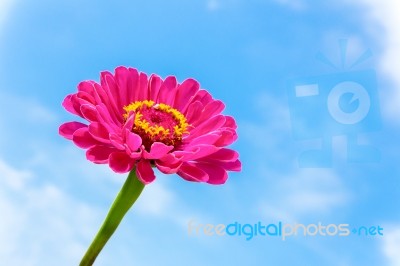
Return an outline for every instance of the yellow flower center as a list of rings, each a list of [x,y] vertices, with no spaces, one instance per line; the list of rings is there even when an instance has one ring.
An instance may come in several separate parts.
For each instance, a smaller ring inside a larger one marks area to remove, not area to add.
[[[184,134],[188,133],[188,124],[184,115],[177,110],[166,104],[161,103],[155,104],[154,101],[145,100],[143,101],[136,101],[124,107],[125,112],[124,117],[126,120],[131,112],[135,113],[134,125],[131,131],[141,136],[143,144],[148,151],[154,142],[161,142],[167,145],[171,145],[175,146],[181,143]]]

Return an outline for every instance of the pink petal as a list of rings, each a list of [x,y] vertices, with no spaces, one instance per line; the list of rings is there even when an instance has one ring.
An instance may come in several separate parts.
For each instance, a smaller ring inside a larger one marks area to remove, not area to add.
[[[182,164],[182,165],[177,173],[180,176],[184,179],[189,181],[200,182],[206,182],[210,179],[207,173],[193,164],[187,162]]]
[[[189,124],[193,124],[195,120],[197,120],[203,109],[203,105],[201,102],[197,101],[193,102],[188,106],[185,116]]]
[[[187,107],[190,103],[190,99],[195,96],[196,92],[200,89],[200,85],[196,80],[192,79],[186,79],[183,83],[178,86],[174,103],[175,108],[183,113],[185,113]]]
[[[101,80],[101,85],[96,85],[96,90],[102,98],[102,103],[99,103],[96,107],[103,118],[106,119],[106,115],[115,124],[119,125],[122,124],[123,118],[123,106],[119,103],[119,99],[118,90],[114,78],[112,74],[104,70],[101,74],[100,82]],[[99,108],[97,107],[102,106]]]
[[[82,114],[86,120],[91,121],[97,121],[97,117],[98,117],[96,108],[92,105],[90,104],[85,104],[80,107],[80,109]]]
[[[217,100],[216,100],[208,103],[204,108],[201,114],[199,115],[198,113],[198,117],[197,121],[194,121],[193,124],[195,126],[199,124],[209,118],[219,114],[222,112],[225,107],[225,106],[221,101]]]
[[[217,165],[228,171],[233,171],[237,172],[241,171],[242,167],[241,163],[238,159],[234,161],[221,161],[209,160],[205,160],[201,159],[200,163],[201,162],[209,163]]]
[[[122,139],[119,135],[115,134],[110,134],[109,137],[111,144],[116,148],[120,150],[125,150],[125,148],[124,143]]]
[[[211,145],[201,144],[203,145],[191,146],[187,147],[182,151],[175,151],[174,154],[180,156],[182,156],[182,161],[195,160],[204,157],[205,157],[219,150],[220,148],[213,146],[215,145]]]
[[[213,145],[221,136],[221,135],[216,133],[212,133],[210,134],[202,135],[198,137],[197,137],[190,141],[189,145],[192,146],[198,145],[200,144],[204,144]]]
[[[72,140],[74,132],[79,129],[82,128],[86,127],[88,126],[84,124],[79,122],[69,122],[62,124],[59,128],[59,134],[65,138],[71,140]]]
[[[168,76],[164,81],[160,89],[157,102],[159,103],[163,103],[168,105],[173,106],[174,101],[176,92],[177,90],[177,81],[175,77],[173,76]]]
[[[117,117],[115,113],[110,113],[110,112],[104,104],[100,104],[96,106],[97,114],[98,114],[97,121],[101,122],[104,126],[106,124],[108,125],[114,129],[114,131],[121,127],[123,119],[123,117],[122,115]]]
[[[126,130],[131,131],[133,127],[135,118],[135,114],[134,112],[130,112],[128,118],[123,126],[123,130]]]
[[[127,154],[131,157],[130,158],[137,160],[143,157],[142,155],[142,151],[133,152],[135,151],[129,153]],[[126,152],[128,152],[127,150]]]
[[[206,159],[222,161],[233,161],[237,160],[239,156],[238,152],[235,151],[227,148],[222,148],[216,152],[207,156]]]
[[[224,184],[226,181],[228,177],[226,170],[219,166],[214,164],[204,163],[195,163],[196,166],[207,174],[209,178],[206,182],[210,184],[214,184],[215,185],[220,184]]]
[[[128,147],[130,152],[134,152],[138,150],[142,143],[142,141],[141,137],[136,134],[129,131],[130,130],[125,130],[125,142],[127,146]]]
[[[135,97],[135,91],[139,89],[141,79],[147,84],[148,83],[148,79],[146,74],[144,73],[139,73],[139,71],[137,69],[133,68],[129,68],[129,75],[132,82],[130,84],[128,88],[128,99],[127,104],[129,104],[137,100]],[[146,84],[146,89],[147,89],[147,85]]]
[[[95,145],[87,150],[86,154],[86,158],[90,161],[91,161],[97,164],[103,164],[108,162],[110,154],[118,150],[115,150],[117,149],[108,146],[102,145]]]
[[[82,113],[80,109],[81,105],[86,104],[91,104],[91,103],[85,100],[78,97],[77,94],[72,94],[70,100],[73,106],[73,108],[77,114],[79,116],[83,118],[84,118]]]
[[[96,122],[90,123],[88,129],[90,134],[97,140],[104,143],[110,143],[109,136],[110,133],[108,129],[101,124]]]
[[[91,104],[96,104],[95,101],[94,97],[90,94],[87,92],[81,91],[76,94],[78,98],[87,102]]]
[[[73,104],[72,99],[73,94],[71,94],[66,96],[62,103],[62,106],[69,112],[76,115],[80,115],[79,114],[75,109]]]
[[[224,127],[228,127],[233,129],[237,129],[237,125],[236,122],[234,118],[230,116],[225,116],[226,121],[224,125]]]
[[[134,83],[136,86],[137,80],[139,75],[137,70],[136,69],[128,68],[122,66],[115,68],[115,78],[118,88],[120,92],[120,98],[122,106],[125,106],[133,102],[133,97]]]
[[[238,172],[242,170],[242,165],[241,163],[238,159],[232,162],[218,162],[218,165],[222,167],[226,170]]]
[[[145,149],[143,152],[144,158],[147,159],[159,159],[166,155],[169,152],[175,147],[171,146],[168,146],[163,143],[159,142],[155,142],[151,145],[150,152],[147,152]]]
[[[203,106],[207,105],[211,100],[212,102],[212,96],[205,90],[202,89],[198,91],[197,92],[192,101],[200,101],[203,105]]]
[[[85,149],[93,146],[97,144],[99,144],[99,142],[95,140],[89,132],[87,127],[84,127],[79,129],[74,132],[72,140],[77,146]]]
[[[148,85],[149,83],[147,75],[143,73],[140,73],[138,81],[135,88],[134,101],[150,100],[149,99],[149,87]]]
[[[205,121],[201,124],[196,127],[192,130],[190,132],[190,136],[189,134],[188,140],[207,133],[216,130],[222,126],[225,122],[225,117],[222,115],[217,115]]]
[[[168,174],[172,174],[177,173],[178,170],[182,163],[179,163],[179,164],[175,166],[169,165],[162,165],[164,164],[158,161],[157,161],[155,162],[157,169],[159,169],[161,173]]]
[[[117,173],[124,173],[128,172],[132,170],[135,164],[135,160],[129,157],[129,155],[124,152],[118,152],[120,151],[116,152],[113,152],[109,157],[109,165],[112,170]]]
[[[232,129],[229,128],[229,130],[225,128],[220,130],[221,134],[219,139],[214,143],[215,146],[222,147],[232,144],[233,142],[237,140],[238,137],[236,131]]]
[[[115,82],[114,77],[111,73],[107,71],[103,71],[102,73],[101,71],[100,79],[101,85],[104,89],[105,93],[107,94],[111,109],[108,111],[113,112],[117,114],[120,114],[123,106],[120,105],[119,100],[118,90]]]
[[[169,153],[167,154],[161,158],[156,161],[161,162],[166,165],[176,165],[180,163],[182,159],[182,157],[178,156],[174,153]]]
[[[141,159],[137,164],[136,173],[138,178],[142,183],[146,185],[154,181],[156,177],[155,176],[154,172],[151,166],[150,161]]]
[[[93,95],[94,90],[95,90],[93,85],[93,81],[83,81],[79,83],[77,87],[79,92],[85,92],[91,95]]]
[[[215,100],[213,101],[208,103],[205,107],[204,113],[206,113],[208,117],[209,115],[210,117],[218,114],[222,112],[225,108],[225,106],[223,102],[219,100]]]
[[[95,92],[94,94],[96,99],[100,99],[101,100],[97,102],[97,105],[103,106],[103,109],[107,110],[108,116],[113,118],[110,120],[119,121],[120,117],[117,117],[116,112],[106,91],[100,84],[94,83],[93,85],[95,88]]]
[[[163,157],[158,160],[155,161],[157,168],[162,172],[166,174],[170,174],[175,173],[180,169],[178,168],[182,165],[182,161],[178,158],[172,153],[168,153]]]
[[[153,73],[150,77],[149,82],[149,99],[155,101],[158,99],[159,92],[162,84],[162,79],[158,76],[154,74]]]

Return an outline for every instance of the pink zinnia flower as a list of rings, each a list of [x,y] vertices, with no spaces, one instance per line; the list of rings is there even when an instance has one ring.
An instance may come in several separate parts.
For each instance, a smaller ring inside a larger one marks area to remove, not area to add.
[[[220,114],[224,108],[223,102],[214,99],[206,90],[200,89],[199,83],[193,79],[188,79],[179,84],[174,76],[170,76],[163,80],[158,76],[153,74],[149,77],[133,68],[117,67],[114,75],[109,72],[101,72],[100,84],[93,81],[83,81],[78,86],[78,92],[67,96],[63,103],[64,108],[68,111],[83,118],[88,121],[88,125],[78,122],[68,122],[60,126],[59,133],[66,138],[71,140],[78,146],[86,150],[87,159],[98,164],[108,164],[112,170],[118,173],[130,172],[135,166],[138,179],[145,184],[152,182],[155,178],[152,166],[167,174],[176,173],[186,180],[214,184],[223,184],[227,179],[227,171],[240,171],[241,167],[237,152],[225,147],[231,144],[237,139],[236,124],[234,118]]]

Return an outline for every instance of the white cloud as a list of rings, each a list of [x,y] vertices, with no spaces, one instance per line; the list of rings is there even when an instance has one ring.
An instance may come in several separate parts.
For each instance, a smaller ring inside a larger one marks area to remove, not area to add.
[[[5,185],[11,189],[18,191],[19,190],[23,189],[24,186],[27,180],[28,179],[32,177],[31,173],[28,171],[18,171],[14,169],[9,166],[4,162],[0,160],[0,170],[2,181]]]
[[[236,8],[246,3],[247,2],[245,2],[241,0],[205,0],[205,6],[206,10],[210,12],[214,12],[219,11],[223,9],[227,9]]]
[[[25,108],[30,111],[27,112],[25,117],[31,121],[31,122],[40,123],[48,123],[56,121],[57,117],[56,114],[44,106],[36,102],[32,101],[31,101]]]
[[[0,0],[0,31],[3,25],[6,20],[11,8],[15,1],[16,0]]]
[[[166,188],[166,186],[162,184],[160,180],[156,180],[158,181],[146,186],[139,199],[135,207],[136,210],[144,214],[149,214],[150,215],[162,217],[168,215],[168,209],[170,209],[172,205],[176,203],[175,200],[174,194]],[[158,179],[160,178],[160,175],[157,175]]]
[[[398,107],[400,104],[400,77],[399,73],[400,69],[400,20],[400,5],[398,1],[394,0],[384,0],[380,1],[372,0],[358,0],[359,3],[367,7],[369,12],[369,17],[373,25],[377,23],[384,29],[382,30],[372,32],[376,37],[378,41],[382,41],[384,45],[384,53],[380,60],[380,70],[390,78],[393,82],[396,88],[389,90],[382,90],[383,99],[386,104],[382,106],[384,115],[386,115],[394,121],[400,121],[398,118],[400,114],[400,110]]]
[[[0,159],[0,208],[4,218],[0,219],[0,258],[5,265],[76,265],[79,261],[107,213],[109,205],[113,200],[127,175],[119,175],[112,172],[107,165],[96,165],[86,160],[84,151],[65,141],[60,145],[57,140],[62,141],[62,137],[57,138],[54,131],[58,125],[58,116],[34,100],[10,95],[0,92],[0,105],[14,111],[12,117],[7,114],[0,114],[0,124],[4,129],[0,134],[10,147],[21,144],[21,139],[16,137],[16,132],[22,135],[24,146],[29,147],[29,154],[25,151],[16,164],[30,170],[19,170]],[[157,174],[158,180],[147,187],[132,210],[144,219],[158,219],[171,222],[186,230],[188,214],[194,214],[193,210],[180,201],[168,187],[168,182],[162,174]],[[133,258],[128,248],[124,249],[122,244],[117,251],[122,253],[119,258],[127,260]],[[98,263],[115,260],[115,252],[105,252]],[[24,126],[33,128],[27,133],[18,129],[19,120],[25,122]],[[135,240],[143,237],[126,225],[119,230],[126,230],[134,234]],[[31,131],[39,131],[37,138],[32,136]],[[47,138],[52,131],[53,137],[58,139]],[[116,249],[114,244],[109,250]],[[0,157],[8,154],[0,153]]]
[[[48,183],[37,185],[33,183],[34,174],[25,170],[16,170],[0,159],[0,208],[2,212],[2,219],[0,219],[0,256],[4,265],[66,265],[77,264],[85,249],[85,243],[89,241],[92,236],[88,234],[88,228],[94,227],[99,216],[93,207],[77,201],[72,197],[53,184]]]
[[[239,121],[240,125],[239,130],[240,136],[244,138],[256,148],[275,152],[272,154],[267,154],[264,156],[270,156],[273,161],[287,155],[284,147],[287,140],[292,138],[291,131],[291,126],[288,103],[263,92],[257,95],[254,101],[254,112],[257,112],[260,118],[256,124],[254,121]],[[275,132],[281,132],[278,134]]]
[[[2,214],[0,221],[0,256],[4,265],[73,265],[78,263],[104,218],[110,205],[127,176],[113,173],[106,165],[95,165],[85,159],[84,151],[76,147],[71,142],[66,145],[58,145],[52,140],[36,140],[33,146],[33,155],[17,165],[24,165],[24,170],[19,170],[0,159],[0,207]],[[189,219],[186,215],[187,206],[179,201],[169,189],[162,175],[157,174],[158,180],[153,184],[147,186],[132,210],[135,216],[150,220],[155,219],[169,221],[186,230],[186,224]],[[114,261],[116,256],[122,261],[132,261],[131,247],[124,247],[124,243],[113,242],[101,256],[97,262],[101,265],[108,265]],[[127,230],[139,243],[143,236],[125,222],[119,231]],[[74,187],[70,192],[67,187]]]
[[[329,214],[335,209],[342,206],[350,200],[350,194],[340,179],[332,169],[306,168],[297,169],[295,161],[291,161],[288,152],[293,150],[293,145],[297,145],[302,146],[302,141],[300,144],[294,141],[291,132],[291,125],[288,104],[283,101],[267,94],[259,94],[255,103],[256,109],[260,111],[260,115],[264,118],[259,124],[248,122],[243,129],[243,122],[241,128],[245,136],[259,148],[261,147],[266,150],[273,151],[268,157],[268,161],[277,163],[278,167],[277,172],[272,171],[262,166],[261,172],[265,173],[269,180],[277,180],[268,184],[269,188],[257,207],[257,212],[261,212],[265,217],[288,221],[293,221],[302,217],[311,216],[315,214]],[[282,176],[281,162],[283,158],[287,161],[286,169],[295,169],[285,176]],[[340,144],[334,151],[334,157],[343,156],[341,149],[342,145],[341,141],[335,140],[334,144]],[[266,106],[268,106],[268,112],[264,111]],[[294,142],[288,142],[291,138]],[[296,156],[292,159],[297,160]]]
[[[18,97],[9,94],[5,92],[0,91],[0,103],[5,110],[9,110],[11,113],[4,114],[2,117],[5,122],[14,122],[19,120],[24,123],[32,123],[36,125],[54,122],[57,120],[57,115],[51,110],[46,106],[39,102],[35,99],[30,98]]]
[[[281,184],[284,190],[293,192],[287,195],[283,203],[295,209],[296,213],[307,213],[320,212],[318,213],[329,211],[333,208],[344,204],[347,202],[348,196],[343,191],[338,177],[326,170],[323,171],[319,170],[311,170],[303,171],[293,177],[287,179]]]
[[[188,221],[192,219],[205,220],[204,216],[192,208],[188,208],[169,187],[166,181],[169,177],[161,173],[156,172],[157,180],[151,184],[147,185],[134,206],[134,210],[137,211],[139,215],[160,219],[164,221],[169,221],[180,227],[184,228],[186,231]],[[176,176],[173,178],[181,178]]]
[[[389,263],[390,266],[400,266],[400,226],[392,227],[394,226],[390,227],[387,227],[389,228],[384,227],[384,233],[382,250]]]
[[[20,147],[24,146],[25,151],[30,149],[27,144],[31,145],[35,145],[40,138],[49,138],[44,135],[48,132],[54,132],[58,126],[56,123],[59,117],[54,112],[34,98],[17,97],[0,90],[0,105],[2,106],[2,110],[7,110],[7,112],[3,112],[0,116],[0,147],[3,151],[11,149],[17,145]],[[35,141],[30,141],[33,136],[37,137]],[[18,143],[16,143],[18,138]]]
[[[351,200],[350,194],[342,183],[339,177],[330,170],[324,169],[309,168],[307,169],[301,169],[293,174],[285,177],[279,177],[279,181],[273,185],[273,187],[267,199],[262,199],[259,206],[260,210],[266,217],[288,221],[293,221],[303,217],[310,216],[317,214],[325,214],[329,215],[333,210],[346,204]]]
[[[295,10],[302,10],[306,7],[304,1],[300,0],[273,0],[279,4],[283,5]]]
[[[208,0],[206,4],[206,6],[207,10],[212,11],[216,11],[220,9],[221,8],[221,4],[220,1],[216,0]]]

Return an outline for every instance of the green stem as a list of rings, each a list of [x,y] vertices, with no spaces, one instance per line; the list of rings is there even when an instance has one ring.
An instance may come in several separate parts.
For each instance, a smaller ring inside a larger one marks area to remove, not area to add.
[[[135,168],[129,174],[122,188],[113,203],[101,227],[90,246],[86,253],[81,261],[80,266],[88,266],[93,264],[96,258],[112,235],[120,223],[124,216],[138,198],[144,188],[144,184],[137,179]]]

